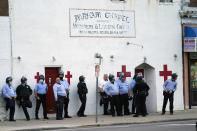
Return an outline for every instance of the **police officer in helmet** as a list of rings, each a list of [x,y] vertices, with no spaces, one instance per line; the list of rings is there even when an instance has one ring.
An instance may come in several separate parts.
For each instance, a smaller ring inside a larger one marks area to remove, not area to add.
[[[163,93],[164,98],[163,100],[162,115],[164,115],[166,111],[165,110],[168,100],[169,98],[170,105],[169,103],[170,109],[170,115],[173,115],[173,110],[174,94],[175,90],[176,92],[177,86],[177,82],[176,82],[178,75],[175,73],[173,73],[171,77],[171,79],[166,80],[163,85],[163,90],[164,88]]]
[[[47,117],[46,106],[46,97],[48,89],[46,82],[45,84],[44,81],[45,79],[43,75],[40,75],[39,78],[39,83],[37,83],[34,90],[34,94],[36,98],[36,105],[35,116],[38,121],[39,117],[38,115],[40,106],[42,104],[43,109],[43,113],[44,119],[50,119]]]
[[[146,97],[148,96],[148,92],[150,88],[149,87],[144,81],[142,76],[137,76],[136,81],[136,83],[133,89],[133,91],[136,95],[136,114],[132,117],[138,117],[140,113],[141,113],[144,118],[147,114],[146,107]]]
[[[78,88],[78,94],[81,102],[81,106],[77,113],[77,116],[82,117],[86,117],[86,115],[84,113],[85,111],[87,98],[86,95],[88,93],[88,89],[85,82],[85,78],[83,75],[79,77],[79,82],[77,86]]]
[[[109,77],[109,81],[106,85],[104,89],[105,93],[108,95],[111,100],[110,104],[111,106],[111,111],[113,118],[115,115],[115,110],[116,108],[117,116],[122,116],[121,110],[120,107],[119,91],[119,89],[118,83],[119,82],[115,81],[115,79],[114,75],[110,74]]]
[[[66,81],[68,80],[63,79],[64,77],[64,73],[65,72],[61,71],[59,73],[60,82],[64,87],[66,91],[67,95],[68,96],[64,98],[64,118],[72,118],[72,117],[68,115],[68,106],[70,98],[69,100],[69,98],[70,86],[68,82]]]
[[[120,108],[122,114],[123,108],[122,108],[124,105],[124,115],[129,115],[129,110],[128,106],[129,108],[129,104],[128,100],[130,99],[128,99],[130,96],[130,91],[129,84],[126,80],[126,78],[124,74],[120,76],[120,81],[118,83],[119,87],[120,99],[120,105],[121,103]]]
[[[21,79],[21,83],[16,89],[17,99],[19,103],[19,106],[22,106],[22,108],[26,117],[26,120],[29,121],[30,119],[29,112],[28,114],[27,107],[30,108],[32,107],[32,103],[29,98],[30,98],[30,97],[32,94],[32,90],[28,84],[27,86],[27,79],[26,77],[22,77]]]
[[[6,110],[7,112],[9,108],[10,110],[9,117],[9,121],[16,121],[14,120],[15,108],[15,104],[16,94],[16,90],[12,85],[12,77],[10,76],[6,78],[6,83],[3,87],[2,90],[4,97],[6,101]]]

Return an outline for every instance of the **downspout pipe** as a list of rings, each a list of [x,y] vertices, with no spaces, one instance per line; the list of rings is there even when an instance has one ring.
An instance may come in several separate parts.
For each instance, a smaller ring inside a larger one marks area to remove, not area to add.
[[[13,75],[13,29],[12,24],[13,26],[12,22],[13,18],[13,1],[12,0],[8,0],[9,12],[9,20],[10,34],[10,72],[12,77]]]

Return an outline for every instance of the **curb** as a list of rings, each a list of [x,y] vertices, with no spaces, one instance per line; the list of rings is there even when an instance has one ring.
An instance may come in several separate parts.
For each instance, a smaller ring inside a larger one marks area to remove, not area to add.
[[[123,125],[127,125],[140,124],[138,125],[143,124],[154,123],[167,122],[182,121],[184,121],[197,120],[197,118],[187,118],[183,119],[179,119],[165,120],[152,121],[146,122],[134,122],[128,123],[130,122],[126,123],[119,123],[105,124],[101,124],[97,123],[99,124],[94,123],[96,124],[86,125],[79,126],[67,127],[59,127],[43,128],[36,128],[28,129],[24,129],[14,130],[17,131],[36,131],[49,130],[53,130],[68,129],[74,129],[78,128],[91,127],[101,127],[114,126]]]

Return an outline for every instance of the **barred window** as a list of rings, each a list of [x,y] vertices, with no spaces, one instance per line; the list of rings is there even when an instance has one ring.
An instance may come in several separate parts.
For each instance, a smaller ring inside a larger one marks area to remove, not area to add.
[[[192,7],[197,7],[197,0],[190,0],[189,6]]]
[[[8,0],[0,0],[0,16],[8,16],[9,15],[8,10],[9,10],[8,7]]]
[[[161,4],[162,2],[165,3],[169,3],[174,1],[172,0],[160,0]]]

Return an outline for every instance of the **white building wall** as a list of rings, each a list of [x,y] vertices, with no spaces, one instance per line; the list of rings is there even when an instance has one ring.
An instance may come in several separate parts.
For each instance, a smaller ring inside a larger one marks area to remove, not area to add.
[[[5,78],[9,75],[11,74],[11,65],[10,61],[11,63],[10,57],[11,59],[10,53],[11,55],[10,44],[10,30],[9,17],[0,17],[0,68],[1,66],[0,73],[0,90],[5,82]],[[4,101],[2,97],[0,97],[0,120],[3,120],[6,116],[5,109],[5,105]]]
[[[71,71],[73,77],[71,80],[71,87],[69,111],[70,115],[75,115],[80,105],[79,98],[77,97],[77,89],[78,77],[82,74],[86,76],[86,82],[89,90],[87,103],[86,114],[95,114],[95,78],[94,69],[95,63],[94,54],[97,52],[101,53],[103,57],[101,74],[104,73],[113,73],[115,74],[120,71],[122,65],[127,65],[127,71],[131,71],[133,77],[135,67],[143,63],[145,56],[147,59],[147,63],[155,68],[155,80],[157,92],[157,111],[161,111],[162,104],[163,100],[162,91],[163,77],[159,77],[159,71],[163,71],[163,64],[168,64],[168,69],[178,73],[178,89],[175,95],[175,100],[174,104],[175,110],[180,110],[184,109],[183,98],[182,70],[181,23],[178,12],[180,6],[180,0],[175,0],[174,4],[166,5],[162,5],[157,2],[159,1],[141,0],[129,0],[125,3],[114,3],[109,0],[74,0],[70,1],[66,0],[15,0],[13,4],[14,5],[12,22],[13,26],[13,58],[22,57],[21,62],[14,58],[13,67],[14,86],[17,86],[20,82],[21,75],[27,76],[29,84],[33,89],[36,82],[34,78],[37,72],[44,74],[44,67],[49,66],[61,66],[64,71]],[[136,38],[107,38],[69,37],[69,8],[92,9],[128,10],[135,10],[136,34]],[[25,118],[22,109],[16,108],[16,118]],[[127,46],[126,42],[143,45],[143,48],[131,44]],[[35,103],[33,108],[29,110],[34,118]],[[114,55],[114,59],[112,62],[109,56]],[[52,56],[56,57],[56,61],[52,62]],[[174,54],[177,54],[178,58],[174,59]],[[0,78],[2,83],[5,78]],[[36,99],[32,97],[34,104]],[[131,81],[131,78],[126,78],[130,81]]]

